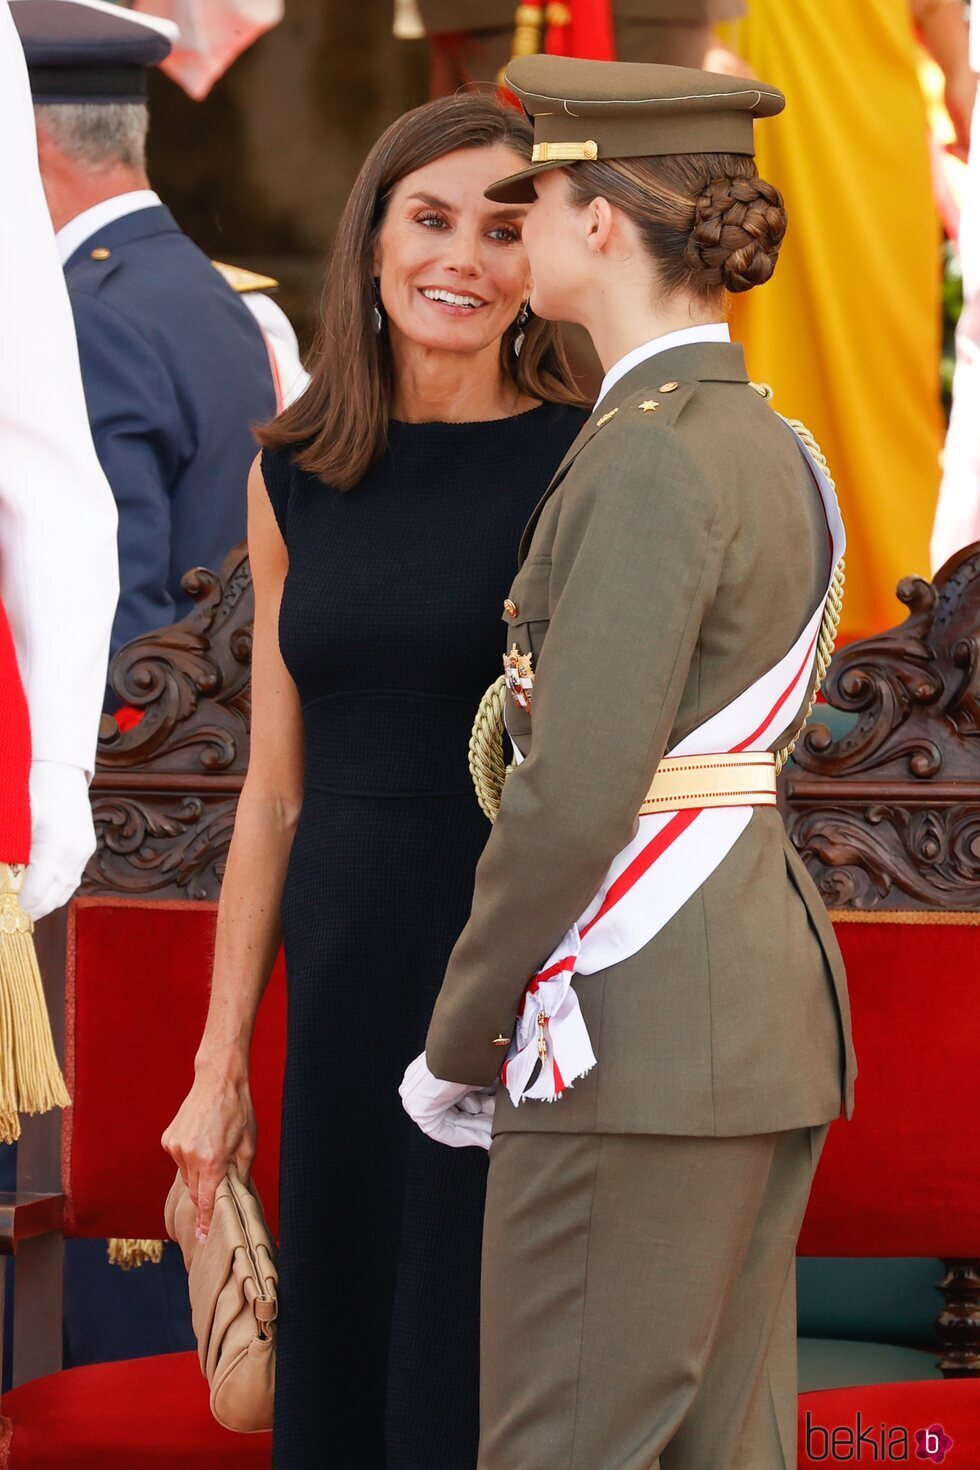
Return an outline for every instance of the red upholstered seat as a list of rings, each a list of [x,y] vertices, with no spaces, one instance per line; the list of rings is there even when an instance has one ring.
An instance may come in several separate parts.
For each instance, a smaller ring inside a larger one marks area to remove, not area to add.
[[[799,1470],[838,1465],[878,1465],[927,1467],[940,1463],[949,1470],[977,1470],[980,1465],[980,1387],[975,1381],[961,1380],[936,1380],[827,1390],[801,1395],[799,1418]],[[916,1431],[933,1429],[937,1425],[954,1442],[942,1459],[917,1458]],[[837,1429],[836,1442],[829,1437]]]
[[[216,913],[215,903],[95,898],[74,901],[70,908],[66,986],[66,1075],[74,1105],[63,1116],[62,1161],[66,1236],[164,1237],[163,1204],[176,1170],[160,1146],[160,1135],[192,1082],[194,1057],[207,1009]],[[194,1354],[183,1353],[82,1367],[33,1380],[3,1396],[0,1426],[0,1470],[195,1470],[266,1470],[271,1462],[271,1435],[237,1435],[218,1426],[210,1415],[208,1389]],[[260,1009],[252,1051],[251,1084],[260,1129],[255,1178],[273,1231],[277,1228],[278,1139],[285,1043],[285,984],[281,956]]]
[[[211,902],[96,898],[76,900],[70,905],[66,989],[66,1077],[74,1105],[64,1113],[62,1142],[63,1188],[68,1201],[64,1233],[71,1236],[159,1238],[164,1234],[163,1206],[176,1169],[160,1146],[160,1135],[192,1084],[194,1057],[207,1013],[217,905]],[[281,955],[259,1009],[251,1053],[250,1084],[259,1127],[255,1180],[272,1230],[276,1233],[278,1214],[279,1127],[285,1048],[285,977]]]
[[[0,1470],[139,1470],[261,1470],[271,1466],[271,1434],[239,1435],[221,1428],[210,1415],[207,1388],[194,1353],[180,1353],[72,1369],[33,1380],[3,1396],[6,1436],[0,1442]]]
[[[977,1079],[969,1039],[975,1028],[980,960],[980,927],[957,914],[843,914],[834,924],[847,969],[858,1070],[853,1118],[832,1125],[816,1175],[798,1247],[799,1254],[813,1256],[970,1258],[980,1256],[980,1130],[976,1123]]]
[[[899,1256],[970,1258],[980,1257],[980,1130],[976,1125],[976,1071],[963,1039],[972,1035],[975,1022],[980,931],[974,916],[928,913],[841,915],[835,927],[847,968],[858,1068],[853,1119],[833,1123],[817,1172],[798,1247],[800,1255],[864,1257]],[[819,1465],[870,1464],[948,1465],[950,1470],[980,1470],[980,1381],[935,1379],[826,1390],[801,1395],[799,1410],[800,1470]],[[939,1424],[955,1443],[942,1460],[917,1458],[915,1432]],[[909,1444],[907,1458],[892,1452],[903,1439]],[[839,1428],[837,1448],[824,1432]]]

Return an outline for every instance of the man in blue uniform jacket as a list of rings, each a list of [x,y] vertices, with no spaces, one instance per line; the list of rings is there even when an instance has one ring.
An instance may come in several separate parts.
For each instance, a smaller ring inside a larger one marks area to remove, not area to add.
[[[145,161],[147,118],[145,68],[162,60],[172,45],[163,23],[70,0],[15,0],[11,7],[27,56],[35,107],[40,168],[73,307],[86,400],[96,449],[118,504],[121,595],[112,635],[112,652],[137,635],[171,624],[191,607],[179,584],[185,571],[200,564],[215,568],[246,531],[246,476],[256,449],[250,426],[274,415],[277,399],[269,351],[252,311],[183,232],[148,184]]]

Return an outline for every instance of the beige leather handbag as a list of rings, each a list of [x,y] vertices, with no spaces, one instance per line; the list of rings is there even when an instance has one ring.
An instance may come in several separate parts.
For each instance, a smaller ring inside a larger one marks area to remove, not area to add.
[[[179,1174],[166,1199],[165,1214],[167,1233],[181,1248],[187,1269],[193,1322],[201,1368],[210,1386],[210,1408],[216,1420],[227,1428],[242,1433],[265,1431],[272,1429],[275,1364],[275,1323],[278,1307],[278,1281],[274,1248],[257,1193],[241,1181],[233,1165],[217,1190],[211,1226],[205,1243],[196,1240],[196,1209]]]

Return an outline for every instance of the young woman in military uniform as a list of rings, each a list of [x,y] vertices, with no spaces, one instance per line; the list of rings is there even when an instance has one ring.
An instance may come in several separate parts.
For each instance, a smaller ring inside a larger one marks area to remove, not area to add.
[[[767,85],[693,71],[534,57],[512,64],[507,81],[535,121],[534,166],[488,190],[494,200],[533,200],[524,229],[538,314],[577,321],[592,334],[606,374],[600,399],[524,532],[520,569],[505,605],[508,728],[518,764],[506,780],[491,839],[478,866],[472,914],[451,959],[422,1056],[407,1070],[404,1105],[428,1130],[479,1105],[498,1078],[483,1263],[481,1470],[773,1470],[796,1465],[794,1247],[828,1122],[852,1108],[854,1065],[844,973],[826,913],[774,810],[776,753],[791,741],[805,715],[833,616],[843,535],[832,489],[798,438],[748,381],[741,350],[728,339],[723,297],[766,282],[774,267],[786,221],[779,193],[756,175],[752,121],[781,111],[783,96]]]

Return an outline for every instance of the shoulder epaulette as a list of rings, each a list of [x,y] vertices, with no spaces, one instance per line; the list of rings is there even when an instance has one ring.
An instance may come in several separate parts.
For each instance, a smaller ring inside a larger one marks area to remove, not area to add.
[[[642,416],[655,424],[675,424],[684,408],[694,395],[699,385],[698,381],[681,382],[673,380],[667,380],[655,390],[645,389],[637,393],[620,405],[619,418],[637,418]]]
[[[240,294],[273,290],[279,287],[279,282],[272,277],[254,272],[238,266],[212,260],[211,264],[233,290]]]

